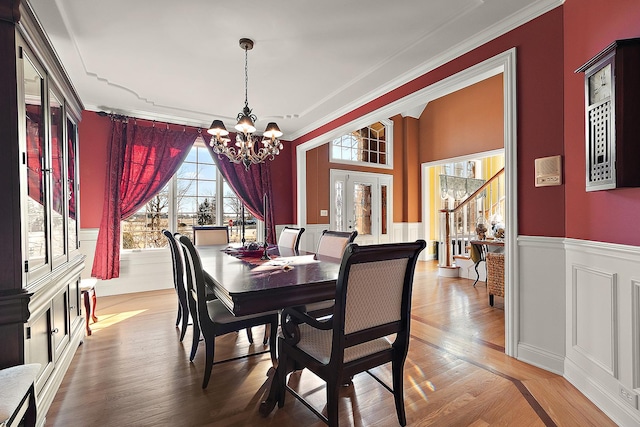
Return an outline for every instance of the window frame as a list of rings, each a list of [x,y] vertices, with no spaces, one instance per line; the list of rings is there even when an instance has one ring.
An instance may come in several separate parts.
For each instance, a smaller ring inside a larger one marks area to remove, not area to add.
[[[329,161],[332,163],[354,165],[372,168],[385,169],[389,170],[393,168],[393,121],[389,119],[381,119],[374,122],[375,123],[380,122],[385,128],[385,141],[386,149],[385,151],[386,163],[374,163],[358,160],[350,160],[339,158],[333,156],[333,143],[336,139],[341,138],[361,129],[370,127],[373,123],[368,124],[360,128],[345,134],[342,134],[335,137],[328,141],[329,149]]]

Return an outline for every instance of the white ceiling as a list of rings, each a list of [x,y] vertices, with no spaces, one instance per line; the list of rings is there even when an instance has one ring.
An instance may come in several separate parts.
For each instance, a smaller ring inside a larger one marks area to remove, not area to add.
[[[249,106],[258,117],[257,128],[261,131],[269,120],[278,122],[286,140],[292,140],[493,38],[561,4],[562,0],[296,0],[247,1],[209,0],[29,0],[61,59],[87,110],[114,112],[139,117],[207,127],[215,117],[222,119],[228,127],[234,127],[236,114],[244,107],[244,52],[237,43],[241,37],[255,40],[255,48],[248,52],[249,85],[248,92]]]

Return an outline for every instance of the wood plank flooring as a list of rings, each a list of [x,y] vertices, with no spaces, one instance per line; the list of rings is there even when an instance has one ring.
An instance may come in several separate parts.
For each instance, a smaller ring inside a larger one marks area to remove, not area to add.
[[[179,331],[175,327],[177,300],[173,290],[168,290],[98,298],[98,323],[92,325],[93,334],[79,348],[47,415],[46,426],[279,426],[324,426],[323,422],[288,393],[285,405],[264,418],[258,414],[259,403],[265,398],[273,371],[268,353],[224,362],[228,359],[269,349],[261,344],[262,328],[254,328],[255,345],[249,345],[244,332],[218,337],[212,378],[206,391],[201,389],[204,360],[203,342],[193,363],[188,362],[191,337],[191,327],[183,343],[178,342]],[[438,277],[433,262],[420,262],[415,278],[409,355],[405,367],[405,404],[408,426],[616,426],[608,418],[563,378],[506,356],[504,352],[504,321],[503,300],[497,297],[495,307],[489,307],[486,286],[481,282],[474,288],[471,280]],[[355,377],[352,386],[343,388],[340,403],[340,425],[345,426],[398,426],[392,395],[366,372]],[[288,383],[321,412],[325,404],[324,383],[308,371],[291,375]],[[391,385],[390,367],[384,366],[375,370],[375,375]]]

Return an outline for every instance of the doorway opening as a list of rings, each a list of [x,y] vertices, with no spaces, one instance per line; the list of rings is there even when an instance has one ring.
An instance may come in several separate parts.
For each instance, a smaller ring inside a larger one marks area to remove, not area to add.
[[[307,172],[306,155],[307,151],[320,146],[333,138],[381,119],[386,119],[398,114],[411,116],[417,110],[422,111],[426,103],[496,75],[503,74],[503,101],[505,184],[505,219],[510,225],[505,231],[505,263],[504,268],[505,302],[505,354],[517,358],[517,344],[519,340],[519,293],[517,285],[518,265],[517,237],[518,233],[517,190],[517,128],[516,89],[516,48],[508,50],[395,101],[389,103],[380,108],[314,137],[296,147],[296,183],[297,222],[299,226],[307,226]],[[337,117],[327,117],[324,123],[329,123]],[[426,210],[423,205],[422,209],[423,221]],[[392,224],[395,228],[403,224]],[[425,173],[423,164],[422,172]]]

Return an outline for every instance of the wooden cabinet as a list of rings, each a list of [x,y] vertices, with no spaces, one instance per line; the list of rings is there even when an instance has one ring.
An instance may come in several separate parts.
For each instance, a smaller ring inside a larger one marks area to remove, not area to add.
[[[0,123],[3,154],[0,158],[0,219],[0,305],[0,336],[2,340],[0,368],[34,362],[42,364],[35,383],[39,420],[41,424],[84,333],[80,300],[79,283],[85,259],[80,253],[78,237],[79,217],[77,125],[81,117],[82,105],[78,97],[27,2],[16,0],[0,0],[0,56],[3,65],[0,69]]]

